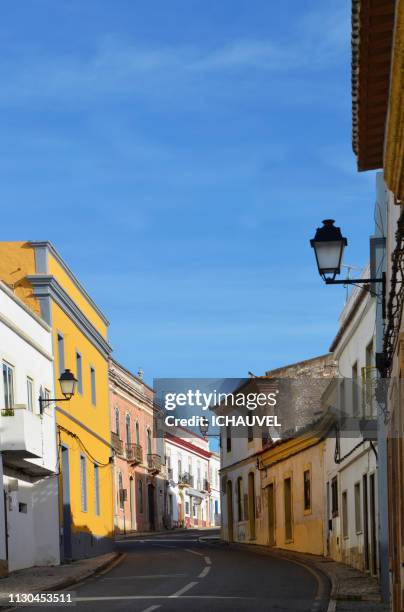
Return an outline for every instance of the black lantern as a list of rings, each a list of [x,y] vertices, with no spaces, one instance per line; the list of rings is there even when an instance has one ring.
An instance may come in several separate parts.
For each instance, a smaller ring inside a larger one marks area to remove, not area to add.
[[[202,435],[203,436],[205,437],[207,434],[209,427],[209,421],[206,417],[202,417],[199,424],[199,428]]]
[[[334,280],[336,275],[340,274],[343,253],[344,249],[347,244],[347,239],[342,236],[340,228],[334,226],[334,220],[330,219],[323,220],[323,227],[317,228],[315,236],[310,242],[313,249],[314,249],[319,273],[325,281]]]
[[[66,369],[60,376],[59,381],[62,393],[67,400],[71,399],[75,392],[77,381],[70,369]]]

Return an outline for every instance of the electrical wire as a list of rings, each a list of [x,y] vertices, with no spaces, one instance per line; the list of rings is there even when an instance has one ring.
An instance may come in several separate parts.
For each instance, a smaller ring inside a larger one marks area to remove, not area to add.
[[[108,462],[104,463],[97,460],[86,447],[78,435],[72,432],[60,425],[58,425],[58,429],[64,432],[76,440],[81,448],[85,453],[91,460],[92,462],[96,464],[100,467],[106,467],[112,464],[110,460]],[[111,459],[113,456],[112,454]]]

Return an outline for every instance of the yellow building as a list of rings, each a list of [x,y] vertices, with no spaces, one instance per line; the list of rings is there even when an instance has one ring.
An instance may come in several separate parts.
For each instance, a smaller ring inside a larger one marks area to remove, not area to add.
[[[50,242],[1,242],[0,247],[0,278],[36,313],[52,326],[55,375],[55,387],[59,398],[61,394],[57,380],[61,372],[68,368],[74,373],[78,381],[76,392],[71,401],[55,402],[60,460],[60,511],[61,555],[63,559],[74,559],[103,553],[111,548],[113,529],[112,476],[108,391],[108,360],[111,350],[107,337],[108,321],[90,297]]]
[[[280,440],[259,455],[259,466],[261,471],[262,503],[268,545],[274,547],[318,555],[326,555],[325,519],[324,466],[326,437],[333,419],[325,416],[322,421],[314,425],[305,432],[284,440]]]

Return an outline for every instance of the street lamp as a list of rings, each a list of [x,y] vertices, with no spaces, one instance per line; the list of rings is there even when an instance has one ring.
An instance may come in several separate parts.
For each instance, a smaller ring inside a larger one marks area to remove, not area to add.
[[[201,433],[203,437],[206,437],[209,427],[209,421],[206,417],[202,417],[199,424],[199,428]]]
[[[63,398],[47,398],[39,397],[40,411],[42,415],[44,406],[44,405],[54,401],[57,402],[66,401],[70,401],[76,390],[77,380],[74,375],[69,369],[65,369],[65,371],[60,375],[59,380],[60,385]]]
[[[337,274],[340,274],[340,271],[344,249],[347,244],[347,239],[342,236],[340,228],[334,226],[334,220],[330,219],[323,220],[323,227],[317,228],[315,236],[310,242],[313,249],[314,249],[319,273],[325,281],[330,280],[334,280]]]
[[[323,221],[323,227],[317,229],[314,238],[310,240],[311,247],[314,249],[319,273],[324,280],[326,284],[359,285],[366,285],[378,283],[382,284],[382,315],[385,319],[385,272],[380,278],[342,279],[334,278],[340,273],[344,249],[347,244],[347,239],[343,237],[340,228],[334,226],[334,220],[327,219]]]

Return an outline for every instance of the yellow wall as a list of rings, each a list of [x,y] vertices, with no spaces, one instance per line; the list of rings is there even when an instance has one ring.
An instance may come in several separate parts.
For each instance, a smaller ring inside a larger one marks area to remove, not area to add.
[[[0,279],[13,288],[16,295],[33,311],[40,316],[40,308],[38,300],[33,296],[32,287],[30,283],[26,280],[26,274],[35,274],[35,260],[34,249],[25,241],[17,242],[0,242]]]
[[[61,442],[69,446],[71,511],[74,531],[88,531],[99,537],[111,536],[113,529],[112,469],[110,465],[99,469],[101,515],[97,516],[95,510],[93,462],[89,454],[102,464],[107,463],[111,453],[109,446],[90,433],[84,428],[59,412],[57,412],[57,424],[77,435],[88,452],[84,452],[77,439],[61,430]],[[108,396],[108,361],[76,326],[57,304],[53,304],[52,311],[55,369],[58,376],[59,368],[57,338],[58,332],[63,334],[64,344],[65,367],[70,369],[76,374],[76,350],[81,354],[82,364],[83,394],[78,393],[68,402],[60,402],[61,409],[67,412],[109,444],[110,440],[110,430]],[[87,490],[88,510],[83,512],[81,506],[80,453],[85,454],[87,463]],[[90,366],[94,368],[96,373],[96,406],[93,405],[91,397]]]
[[[276,539],[275,546],[280,548],[313,554],[321,555],[325,554],[324,527],[324,441],[308,447],[301,451],[274,464],[268,463],[267,477],[262,479],[262,489],[263,511],[265,518],[265,529],[268,530],[267,517],[268,513],[267,496],[267,485],[274,482],[275,488],[276,510]],[[292,541],[287,541],[285,537],[284,510],[284,480],[287,476],[292,478],[293,536]],[[303,474],[306,469],[310,469],[311,475],[311,507],[309,511],[304,509],[304,497]]]
[[[102,319],[90,303],[81,292],[70,278],[63,268],[53,255],[49,253],[48,264],[49,274],[55,275],[59,283],[68,294],[73,301],[77,304],[83,313],[105,339],[107,336],[107,327]]]

